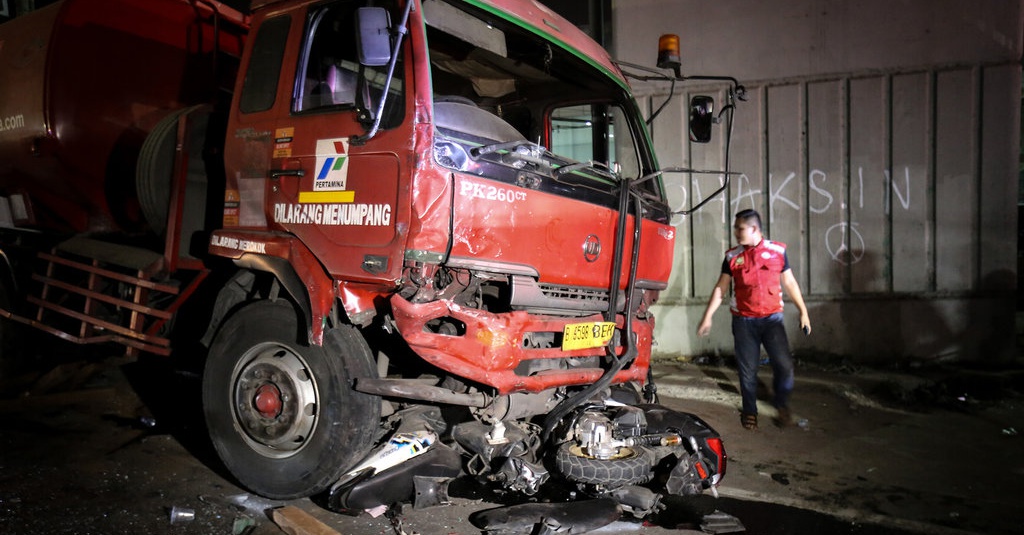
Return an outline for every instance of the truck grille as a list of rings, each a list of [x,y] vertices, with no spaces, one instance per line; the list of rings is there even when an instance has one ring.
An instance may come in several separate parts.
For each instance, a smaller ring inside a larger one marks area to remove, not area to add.
[[[513,276],[511,306],[516,309],[529,310],[540,313],[583,315],[607,310],[609,301],[607,290],[601,289],[564,286],[540,283],[529,277],[519,276]],[[619,302],[621,307],[621,296]]]

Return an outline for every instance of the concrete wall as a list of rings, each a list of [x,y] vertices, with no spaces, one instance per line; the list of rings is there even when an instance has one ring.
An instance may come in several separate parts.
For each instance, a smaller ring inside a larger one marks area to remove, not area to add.
[[[660,33],[678,33],[682,41],[683,74],[728,74],[747,86],[749,100],[739,104],[732,147],[732,169],[738,171],[726,195],[680,223],[673,280],[657,306],[659,353],[687,355],[733,351],[727,306],[719,310],[711,337],[699,339],[693,334],[731,238],[732,214],[747,207],[761,211],[768,237],[788,243],[791,264],[809,305],[814,332],[811,337],[798,336],[794,307],[788,305],[790,339],[797,353],[815,351],[847,355],[862,360],[905,358],[1007,359],[1015,357],[1016,217],[1021,92],[1022,2],[957,0],[763,0],[613,0],[613,55],[624,61],[652,66]],[[720,169],[723,164],[725,132],[719,128],[711,145],[690,145],[684,131],[688,95],[708,92],[723,102],[722,86],[684,84],[681,95],[651,125],[662,166]],[[721,185],[722,175],[673,175],[666,179],[673,205],[681,208],[700,200]],[[655,110],[668,94],[668,84],[640,83],[635,86],[643,105]]]

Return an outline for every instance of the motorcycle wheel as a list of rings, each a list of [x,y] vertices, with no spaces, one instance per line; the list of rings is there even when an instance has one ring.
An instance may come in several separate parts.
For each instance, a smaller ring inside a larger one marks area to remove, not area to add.
[[[598,485],[613,489],[621,486],[645,482],[650,476],[653,465],[652,457],[649,451],[643,448],[623,448],[623,453],[618,457],[606,460],[592,458],[583,454],[577,445],[567,441],[558,448],[555,459],[556,468],[567,478],[576,482]]]

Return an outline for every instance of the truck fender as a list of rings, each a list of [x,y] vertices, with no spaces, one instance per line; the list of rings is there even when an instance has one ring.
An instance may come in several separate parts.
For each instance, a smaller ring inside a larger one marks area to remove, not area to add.
[[[269,273],[274,276],[289,295],[294,303],[299,307],[300,317],[305,323],[310,343],[314,340],[312,321],[313,314],[307,289],[295,271],[292,265],[284,258],[253,254],[244,254],[234,262],[238,266],[250,270]],[[321,325],[319,337],[315,345],[322,345],[322,338],[323,330]]]
[[[323,344],[323,337],[326,320],[330,315],[335,299],[335,287],[333,278],[328,275],[313,253],[300,241],[291,236],[239,231],[218,230],[211,235],[209,250],[212,255],[230,258],[239,268],[272,274],[289,295],[300,311],[300,317],[305,323],[309,343],[319,346]],[[247,252],[255,249],[259,252]],[[234,297],[225,296],[228,300]]]

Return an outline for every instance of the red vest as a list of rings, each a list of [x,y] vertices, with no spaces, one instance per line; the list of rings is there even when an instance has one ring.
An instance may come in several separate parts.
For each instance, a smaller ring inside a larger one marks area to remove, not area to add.
[[[733,296],[730,306],[733,314],[746,317],[763,317],[783,311],[781,275],[786,266],[786,244],[763,239],[760,243],[753,247],[738,246],[727,251],[726,258],[733,281]]]

